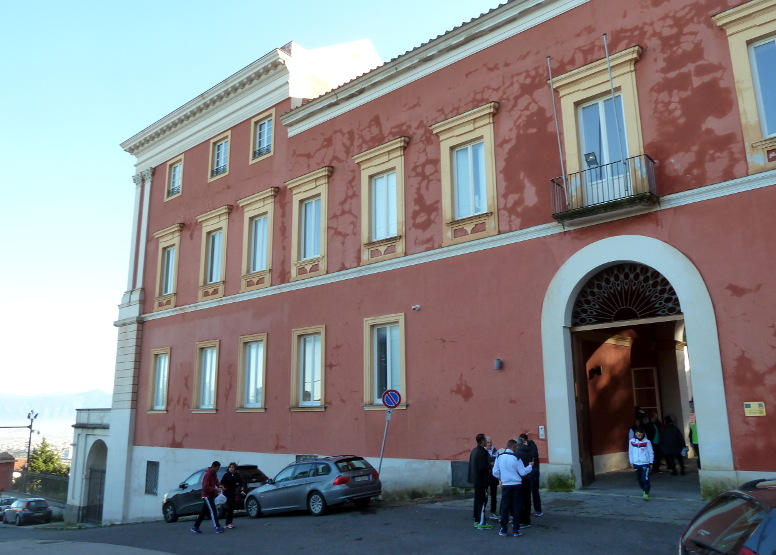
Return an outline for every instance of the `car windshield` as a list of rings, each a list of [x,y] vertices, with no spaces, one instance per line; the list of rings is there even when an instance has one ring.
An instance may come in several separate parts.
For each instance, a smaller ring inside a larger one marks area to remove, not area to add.
[[[718,553],[731,554],[738,553],[740,548],[766,515],[766,511],[759,506],[743,498],[736,496],[722,496],[711,504],[693,521],[682,539],[683,543],[690,553],[704,554],[711,553]]]
[[[29,502],[28,507],[30,509],[39,509],[46,508],[48,503],[44,500],[35,500]]]

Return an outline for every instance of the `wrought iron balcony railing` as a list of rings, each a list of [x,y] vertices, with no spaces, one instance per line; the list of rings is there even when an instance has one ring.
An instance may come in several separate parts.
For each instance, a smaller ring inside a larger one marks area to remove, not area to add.
[[[613,212],[656,203],[658,198],[656,188],[654,169],[654,161],[645,153],[627,159],[604,165],[596,165],[582,171],[551,179],[551,190],[553,218],[561,222],[595,215],[607,212]]]
[[[254,150],[253,155],[254,159],[264,155],[269,154],[272,150],[272,145],[265,145],[267,146],[260,147]]]
[[[224,173],[227,171],[227,165],[222,165],[215,168],[211,171],[211,177],[215,177]]]
[[[174,185],[169,187],[167,193],[167,197],[170,197],[179,194],[181,191],[181,186],[179,185]]]

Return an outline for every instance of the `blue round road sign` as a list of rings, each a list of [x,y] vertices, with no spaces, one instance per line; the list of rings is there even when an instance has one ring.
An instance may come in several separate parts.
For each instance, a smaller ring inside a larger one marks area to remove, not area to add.
[[[401,402],[401,395],[398,391],[393,389],[388,389],[390,390],[386,390],[382,397],[382,401],[385,406],[390,409],[396,408]]]

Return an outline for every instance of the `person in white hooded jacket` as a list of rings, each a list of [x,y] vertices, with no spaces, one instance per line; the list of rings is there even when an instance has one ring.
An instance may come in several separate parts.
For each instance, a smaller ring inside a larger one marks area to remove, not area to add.
[[[521,536],[520,528],[521,492],[523,477],[531,473],[532,467],[529,463],[526,467],[516,454],[517,441],[510,439],[507,443],[506,450],[496,459],[492,474],[502,482],[502,496],[500,510],[500,536],[506,536],[508,527],[510,512],[513,517],[513,535],[517,537]]]
[[[636,471],[637,480],[643,492],[644,501],[649,499],[650,485],[649,475],[654,456],[652,444],[645,436],[643,429],[637,428],[634,432],[634,438],[629,440],[628,454],[630,463]]]

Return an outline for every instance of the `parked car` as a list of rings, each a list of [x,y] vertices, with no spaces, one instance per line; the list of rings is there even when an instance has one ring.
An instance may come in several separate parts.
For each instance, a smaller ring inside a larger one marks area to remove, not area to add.
[[[381,495],[382,491],[378,472],[371,464],[361,457],[350,455],[341,455],[294,462],[279,472],[275,478],[250,492],[245,499],[245,509],[249,516],[256,518],[268,513],[302,510],[307,510],[311,514],[317,516],[324,514],[328,507],[352,501],[357,507],[363,508],[367,506],[372,498]]]
[[[712,554],[760,555],[776,553],[776,478],[755,480],[745,483],[737,489],[724,492],[711,501],[693,518],[680,537],[679,554]]]
[[[17,499],[8,507],[3,510],[3,522],[7,524],[15,523],[18,526],[34,522],[43,523],[49,523],[52,518],[52,510],[47,501],[42,498],[28,498],[24,499]]]
[[[165,521],[169,523],[176,522],[180,516],[199,514],[202,507],[201,483],[206,469],[203,468],[194,472],[176,488],[170,490],[163,495],[162,511]],[[247,491],[254,489],[267,481],[267,476],[255,465],[238,465],[237,470]],[[227,466],[222,466],[217,475],[220,480],[227,470]],[[235,510],[243,510],[243,504],[241,496]],[[223,507],[219,506],[219,512],[223,512]]]
[[[0,511],[4,510],[6,507],[10,506],[13,502],[17,500],[17,498],[15,497],[0,497]]]

